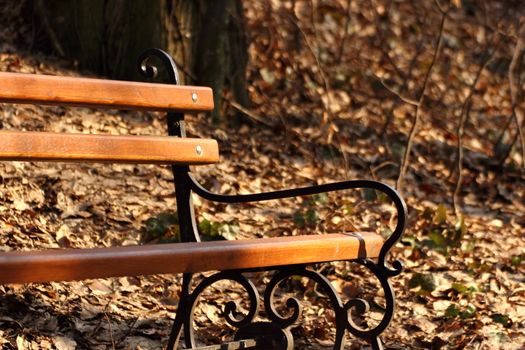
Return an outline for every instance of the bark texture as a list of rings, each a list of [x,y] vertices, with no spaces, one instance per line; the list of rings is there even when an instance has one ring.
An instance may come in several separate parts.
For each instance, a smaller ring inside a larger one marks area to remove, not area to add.
[[[200,0],[161,0],[157,1],[141,0],[128,1],[122,0],[77,0],[73,1],[59,0],[34,0],[31,4],[33,8],[36,37],[40,39],[37,46],[44,49],[51,50],[60,55],[78,60],[80,67],[117,79],[140,79],[136,70],[136,59],[142,51],[153,46],[169,51],[180,68],[182,82],[210,86],[214,89],[216,107],[212,115],[214,121],[220,120],[223,89],[228,86],[234,99],[243,106],[250,105],[246,87],[247,43],[242,0],[216,0],[212,1]]]

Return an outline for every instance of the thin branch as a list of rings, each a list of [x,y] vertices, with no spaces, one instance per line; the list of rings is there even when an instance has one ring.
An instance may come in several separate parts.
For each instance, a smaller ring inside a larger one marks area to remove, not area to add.
[[[417,101],[405,96],[399,91],[387,84],[385,80],[381,78],[374,74],[374,77],[381,83],[383,87],[396,96],[397,98],[406,103],[414,106],[418,106],[419,105],[419,101]]]
[[[415,117],[410,131],[400,169],[399,175],[396,184],[396,190],[401,191],[402,186],[410,158],[413,142],[421,116],[422,107],[425,99],[425,95],[431,73],[436,62],[442,45],[443,34],[447,16],[447,12],[442,13],[437,42],[430,65],[425,75],[420,95],[416,105],[415,106]]]
[[[408,68],[408,72],[405,76],[404,80],[399,91],[398,99],[399,97],[403,102],[411,104],[411,102],[416,102],[411,99],[401,99],[401,97],[406,97],[402,94],[404,94],[408,88],[408,82],[412,79],[413,75],[414,68],[418,58],[421,54],[424,40],[420,40],[417,45],[415,52],[409,63]],[[389,112],[387,113],[387,117],[384,124],[381,129],[380,134],[386,136],[387,131],[393,119],[393,114],[398,105],[397,103],[393,103],[392,107],[391,107]],[[388,90],[394,93],[398,90]],[[385,88],[389,88],[385,86]]]
[[[352,0],[347,0],[347,7],[345,23],[344,27],[344,31],[339,48],[338,54],[336,59],[336,63],[340,65],[342,57],[344,50],[345,45],[348,37],[351,20],[351,4]]]
[[[115,342],[113,335],[113,331],[111,321],[107,313],[105,312],[104,311],[104,316],[106,319],[108,324],[110,337],[112,345],[112,349],[114,350],[116,349]]]
[[[273,127],[276,125],[266,120],[262,117],[249,109],[242,106],[242,105],[235,101],[226,97],[223,97],[224,100],[228,102],[231,106],[239,111],[244,115],[248,117],[252,120],[265,125],[269,127]]]
[[[37,13],[39,14],[42,21],[42,24],[54,49],[56,50],[59,55],[63,57],[65,56],[65,52],[56,35],[56,34],[49,21],[49,16],[42,1],[43,0],[37,0],[36,5]]]
[[[323,84],[325,88],[326,96],[327,103],[323,103],[323,106],[327,115],[329,116],[330,121],[333,120],[333,116],[329,107],[331,104],[330,91],[331,91],[329,83],[317,54],[307,35],[301,26],[298,21],[295,20],[292,16],[287,13],[284,13],[300,32],[303,37],[305,42],[307,45],[309,50],[314,58],[320,74]]]
[[[463,179],[463,159],[464,155],[463,148],[463,138],[466,124],[470,116],[472,105],[472,99],[474,95],[476,86],[480,78],[482,73],[492,59],[499,47],[500,41],[498,41],[494,46],[493,50],[488,53],[483,62],[479,67],[475,77],[473,81],[470,85],[468,94],[464,100],[460,115],[460,121],[457,132],[457,142],[456,165],[457,178],[453,195],[453,205],[455,213],[458,218],[461,216],[460,205],[460,192]]]
[[[519,80],[521,64],[525,53],[525,20],[523,20],[520,27],[517,41],[511,62],[508,71],[512,109],[512,114],[517,126],[517,132],[512,145],[517,141],[518,135],[520,140],[522,153],[522,166],[525,170],[525,137],[521,121],[516,109],[519,97],[519,89],[520,87]],[[519,81],[516,81],[517,77]]]
[[[377,30],[376,35],[380,42],[379,49],[388,62],[392,67],[396,73],[404,82],[407,78],[403,71],[399,68],[397,64],[390,54],[390,52],[385,48],[389,48],[388,41],[384,37],[382,28],[381,23],[379,20],[380,15],[377,9],[372,0],[369,0],[368,4],[371,10],[375,13],[374,20],[375,26]]]

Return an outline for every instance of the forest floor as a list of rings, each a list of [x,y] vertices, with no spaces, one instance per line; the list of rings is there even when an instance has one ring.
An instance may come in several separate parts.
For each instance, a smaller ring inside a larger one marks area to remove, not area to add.
[[[249,193],[369,177],[399,187],[409,207],[409,223],[404,239],[393,249],[390,259],[399,259],[406,265],[403,273],[391,280],[398,300],[393,322],[382,336],[386,346],[401,349],[525,349],[525,179],[519,141],[504,162],[498,161],[502,145],[507,147],[515,131],[505,123],[512,112],[506,72],[511,61],[517,30],[510,25],[493,34],[490,24],[478,25],[479,11],[458,7],[451,9],[439,36],[441,14],[431,1],[418,7],[402,2],[360,1],[298,2],[293,12],[289,5],[249,4],[246,10],[250,40],[249,92],[254,104],[249,115],[227,119],[237,111],[227,101],[224,106],[225,122],[213,126],[205,115],[187,116],[189,135],[216,138],[220,143],[221,163],[193,169],[204,186],[219,193]],[[175,204],[171,174],[167,167],[140,165],[72,164],[4,162],[0,163],[0,250],[70,247],[114,246],[176,239]],[[180,276],[144,276],[69,282],[0,286],[0,344],[3,349],[159,349],[165,344],[178,301]],[[351,191],[347,193],[242,206],[218,205],[194,198],[200,229],[204,235],[237,238],[341,231],[370,230],[388,235],[393,220],[391,205],[371,191]],[[0,104],[1,129],[66,132],[157,135],[165,134],[164,116],[160,114],[41,106]],[[0,71],[61,75],[82,75],[73,62],[27,50],[30,30],[4,9],[0,17],[8,26],[0,28]],[[282,288],[283,297],[294,291],[305,307],[300,323],[292,328],[299,349],[328,349],[333,342],[333,313],[323,295],[311,292],[311,282],[300,279]],[[226,282],[210,287],[196,311],[197,336],[203,344],[228,339],[232,332],[221,317],[219,308],[228,300],[242,298],[242,289]],[[343,299],[361,297],[376,305],[383,304],[377,281],[355,265],[339,263],[322,267]],[[399,183],[398,176],[415,114],[420,114],[405,178]],[[463,141],[462,177],[454,211],[454,195],[457,179],[457,140]],[[348,336],[348,349],[367,349],[367,344]],[[366,318],[371,325],[382,315],[377,306]],[[458,125],[466,109],[468,117],[462,134],[458,134]],[[269,278],[265,274],[253,276],[258,288]],[[493,42],[497,49],[485,65],[484,59]],[[486,11],[498,12],[505,2],[495,2]],[[441,52],[432,56],[438,40]],[[423,90],[425,103],[416,104]],[[422,82],[430,69],[428,85]],[[524,103],[515,105],[521,114]]]

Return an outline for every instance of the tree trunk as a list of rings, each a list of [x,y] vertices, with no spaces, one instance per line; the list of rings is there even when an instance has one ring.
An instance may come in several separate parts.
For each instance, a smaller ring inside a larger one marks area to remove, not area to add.
[[[195,59],[193,65],[196,76],[196,84],[210,86],[217,92],[223,92],[225,84],[229,86],[234,99],[243,106],[248,107],[250,103],[246,86],[246,68],[248,60],[247,51],[247,42],[244,20],[242,0],[217,0],[211,1],[201,0],[198,30],[198,36],[195,41],[194,50]],[[213,96],[216,107],[212,115],[212,119],[215,123],[220,120],[219,115],[222,98],[218,93]]]
[[[127,1],[123,0],[33,0],[33,9],[37,19],[35,31],[44,35],[36,36],[44,39],[37,43],[40,48],[50,49],[62,56],[77,59],[81,67],[112,78],[138,80],[139,76],[136,70],[136,58],[147,48],[156,47],[166,50],[173,56],[181,71],[182,82],[210,86],[214,89],[216,107],[212,115],[213,122],[219,121],[223,88],[227,86],[231,89],[233,98],[242,105],[249,106],[249,100],[246,87],[247,43],[245,31],[243,8],[241,0],[160,0],[156,1],[144,0]]]

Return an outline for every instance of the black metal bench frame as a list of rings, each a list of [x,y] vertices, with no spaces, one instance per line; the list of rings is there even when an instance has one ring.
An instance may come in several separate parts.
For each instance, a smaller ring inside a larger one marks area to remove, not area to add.
[[[236,304],[230,301],[224,305],[224,319],[231,326],[238,329],[232,343],[202,348],[200,349],[240,349],[244,348],[277,349],[293,349],[294,341],[289,329],[301,316],[300,302],[294,298],[287,299],[286,306],[292,311],[290,316],[284,317],[278,313],[275,307],[274,293],[280,282],[292,276],[301,276],[314,280],[329,299],[335,313],[335,341],[333,349],[343,349],[346,330],[355,337],[368,340],[374,350],[384,349],[380,337],[393,318],[395,303],[395,297],[389,279],[400,274],[402,270],[402,264],[397,260],[388,265],[386,258],[390,250],[403,234],[407,219],[407,210],[405,202],[394,189],[387,185],[376,181],[362,180],[348,181],[295,189],[246,195],[221,195],[210,192],[198,183],[191,174],[188,166],[172,165],[181,238],[183,242],[200,242],[191,197],[192,192],[210,201],[225,203],[242,203],[303,196],[348,189],[373,189],[384,193],[395,205],[397,212],[397,224],[393,232],[385,242],[376,261],[367,258],[352,260],[368,269],[378,279],[384,294],[385,309],[382,319],[372,328],[363,329],[354,322],[354,313],[362,315],[368,312],[370,308],[368,302],[362,299],[352,299],[344,303],[326,277],[304,265],[287,266],[255,269],[222,271],[203,279],[192,289],[195,275],[188,273],[183,274],[182,289],[178,309],[168,343],[168,349],[176,349],[183,333],[185,348],[197,348],[194,333],[194,310],[201,294],[208,287],[219,280],[230,280],[239,283],[246,290],[249,307],[248,314],[239,319],[235,318]],[[138,68],[144,76],[152,79],[156,77],[157,68],[152,65],[150,60],[153,56],[161,60],[172,84],[179,84],[178,71],[173,59],[163,51],[158,49],[149,49],[140,56]],[[256,270],[276,270],[265,290],[263,300],[264,310],[269,322],[254,322],[255,318],[258,314],[261,297],[255,286],[243,273]],[[184,114],[177,112],[167,112],[167,133],[172,136],[185,137]]]

